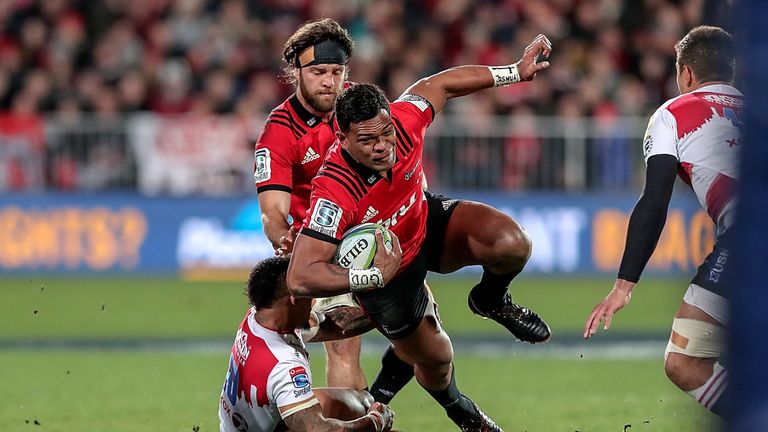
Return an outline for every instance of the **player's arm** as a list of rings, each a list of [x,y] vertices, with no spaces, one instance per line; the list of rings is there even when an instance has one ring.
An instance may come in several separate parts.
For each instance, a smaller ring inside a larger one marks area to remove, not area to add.
[[[281,239],[289,237],[290,224],[288,222],[291,198],[290,192],[279,190],[268,190],[259,193],[258,198],[264,233],[273,246],[276,251],[282,246]]]
[[[295,241],[293,252],[286,276],[286,284],[292,296],[299,297],[325,297],[370,289],[381,288],[392,278],[398,269],[402,252],[396,236],[392,234],[392,249],[388,250],[384,246],[383,237],[380,231],[376,232],[377,251],[374,260],[374,265],[371,269],[363,270],[347,269],[331,262],[337,247],[336,244],[313,236],[314,231],[307,231],[305,227]]]
[[[677,172],[678,161],[676,157],[668,154],[657,154],[649,158],[647,162],[645,187],[630,216],[624,253],[622,258],[618,275],[612,290],[604,300],[595,307],[587,320],[583,337],[588,338],[595,333],[600,321],[604,319],[604,330],[609,328],[614,314],[628,303],[631,296],[631,292],[655,249],[666,221],[667,212]]]
[[[298,411],[283,418],[284,423],[287,425],[290,431],[301,432],[346,432],[350,431],[369,432],[379,432],[391,430],[394,416],[394,414],[388,406],[378,403],[374,403],[371,407],[366,415],[351,421],[344,421],[323,417],[320,405],[316,404],[308,408]]]
[[[466,65],[448,69],[418,81],[405,90],[404,94],[415,94],[423,97],[430,102],[436,113],[440,112],[448,99],[464,96],[478,91],[496,86],[502,86],[521,81],[530,81],[535,77],[536,73],[549,67],[549,61],[535,62],[540,53],[547,58],[552,50],[551,42],[544,35],[540,34],[526,47],[522,57],[518,62],[509,65],[499,66]]]
[[[330,310],[317,312],[313,311],[308,322],[308,328],[302,331],[303,339],[306,342],[322,342],[343,339],[357,336],[372,330],[374,326],[368,315],[361,307],[345,306],[339,306]]]

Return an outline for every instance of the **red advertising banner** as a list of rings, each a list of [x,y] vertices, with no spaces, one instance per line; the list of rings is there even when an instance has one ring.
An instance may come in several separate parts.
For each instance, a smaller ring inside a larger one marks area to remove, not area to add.
[[[41,117],[30,115],[16,115],[0,114],[0,191],[21,191],[42,189],[45,183],[44,176],[44,156],[45,152],[44,131],[44,123]]]

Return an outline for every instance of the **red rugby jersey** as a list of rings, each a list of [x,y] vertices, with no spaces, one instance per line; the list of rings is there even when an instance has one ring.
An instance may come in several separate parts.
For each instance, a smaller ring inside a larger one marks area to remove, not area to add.
[[[329,122],[325,122],[305,109],[294,94],[271,112],[255,147],[254,179],[259,193],[270,190],[279,190],[291,193],[291,202],[289,212],[293,225],[299,228],[306,215],[310,197],[311,183],[321,166],[325,155],[335,139],[336,123],[334,118]]]
[[[350,154],[342,149],[338,140],[333,144],[319,173],[312,183],[312,192],[309,211],[302,227],[303,234],[337,245],[344,233],[356,225],[367,222],[381,223],[397,235],[400,241],[403,254],[399,272],[413,261],[418,254],[426,233],[427,204],[422,190],[423,174],[422,155],[426,130],[434,118],[434,110],[427,100],[417,95],[405,95],[390,105],[391,115],[396,133],[396,159],[391,171],[384,177],[354,160]]]

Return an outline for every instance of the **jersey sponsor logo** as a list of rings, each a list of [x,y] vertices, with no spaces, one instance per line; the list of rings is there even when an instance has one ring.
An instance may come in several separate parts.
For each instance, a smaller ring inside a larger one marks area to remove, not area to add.
[[[313,147],[309,147],[301,163],[303,165],[318,159],[320,158],[320,155],[314,151]]]
[[[321,233],[335,238],[336,236],[343,211],[337,204],[328,200],[320,198],[316,204],[314,210],[310,219],[309,228]]]
[[[254,175],[254,179],[255,183],[260,183],[269,180],[271,177],[271,161],[269,149],[263,148],[255,151],[254,156],[255,166]]]
[[[413,168],[413,169],[405,173],[404,177],[406,181],[410,180],[411,178],[414,174],[421,164],[421,159],[419,159],[416,163],[416,164]]]
[[[301,389],[307,388],[310,384],[309,377],[306,370],[303,366],[299,366],[288,370],[294,387]]]
[[[426,99],[419,95],[413,94],[405,94],[396,100],[395,102],[408,102],[412,104],[417,107],[420,111],[424,112],[429,108],[430,104]]]
[[[422,191],[417,191],[411,196],[409,201],[401,206],[399,210],[395,212],[392,216],[384,220],[381,220],[377,222],[382,224],[386,228],[395,226],[398,222],[398,217],[404,216],[413,206],[416,202],[417,196]]]
[[[242,365],[245,365],[250,353],[250,348],[248,344],[248,334],[241,329],[239,329],[236,336],[234,345],[237,358],[237,362]]]
[[[724,270],[730,254],[730,251],[727,249],[722,249],[719,254],[714,263],[709,273],[709,280],[715,283],[719,282],[719,280]]]
[[[369,206],[362,220],[361,219],[361,223],[365,223],[369,221],[371,219],[379,214],[378,210],[371,206]]]

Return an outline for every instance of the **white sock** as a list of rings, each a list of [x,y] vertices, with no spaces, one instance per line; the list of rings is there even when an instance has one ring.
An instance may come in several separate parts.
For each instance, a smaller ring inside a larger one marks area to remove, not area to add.
[[[709,379],[699,388],[686,392],[694,398],[700,404],[707,409],[711,410],[727,386],[727,370],[720,365],[719,362],[715,362],[713,366],[713,372]]]

